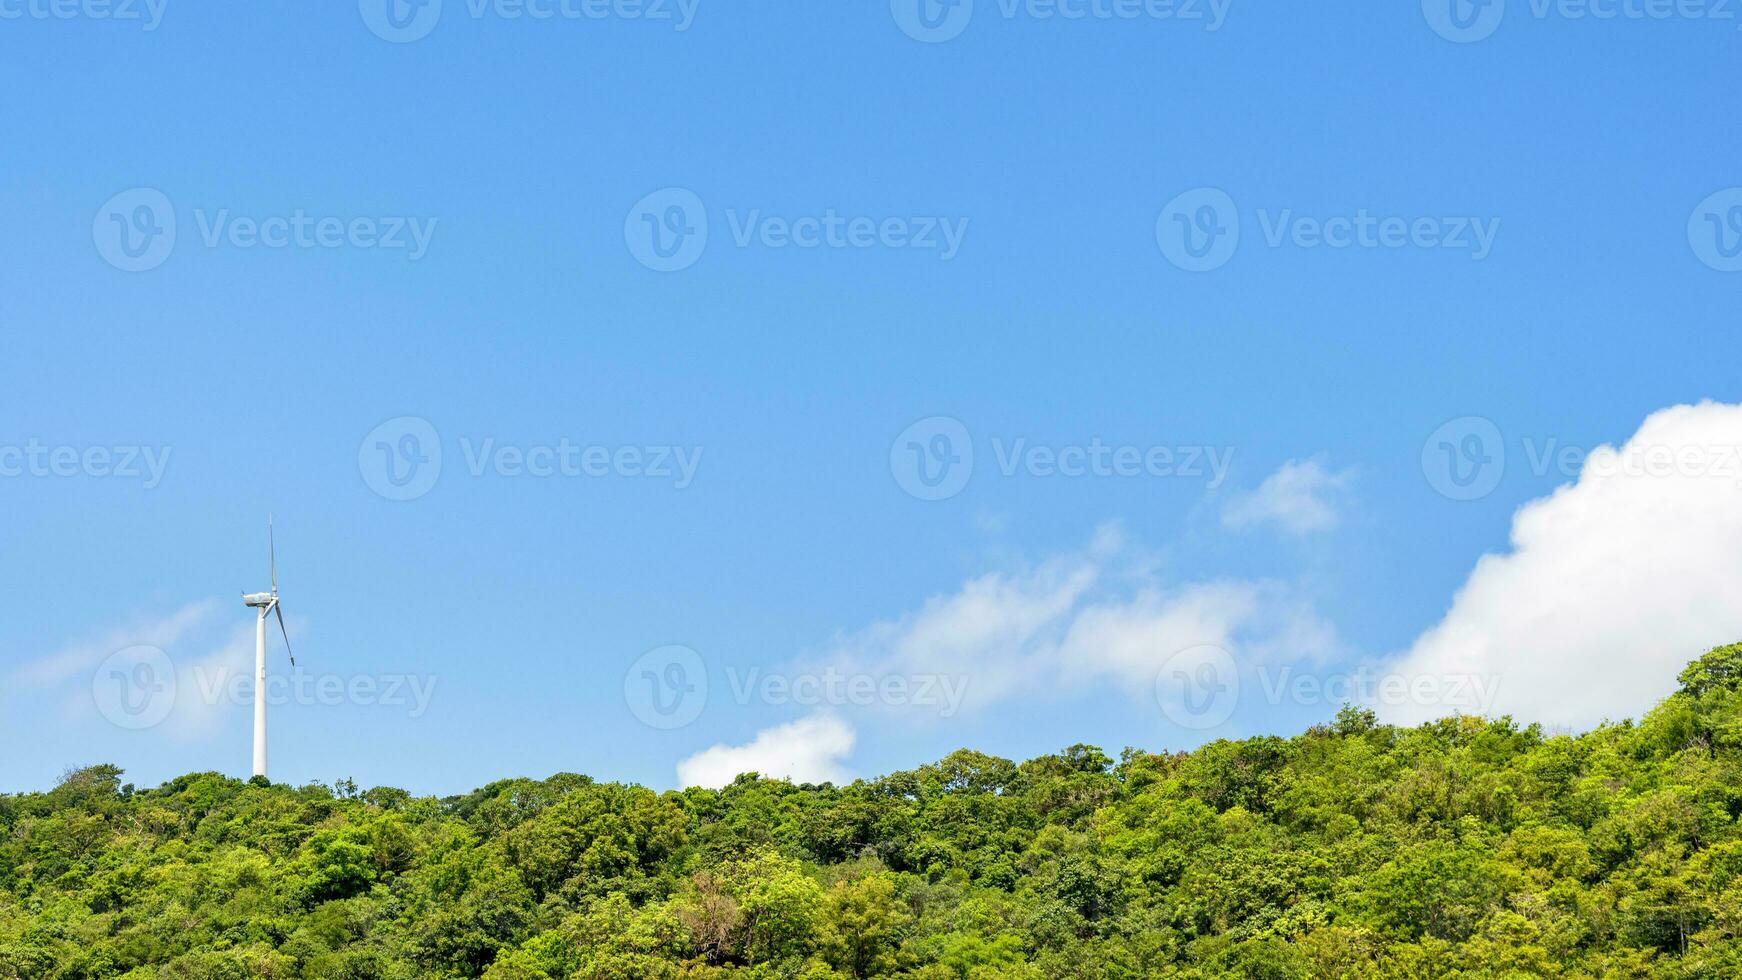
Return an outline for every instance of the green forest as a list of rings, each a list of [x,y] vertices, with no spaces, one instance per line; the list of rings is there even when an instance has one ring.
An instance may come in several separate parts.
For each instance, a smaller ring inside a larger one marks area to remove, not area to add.
[[[1083,744],[1020,764],[965,749],[919,769],[837,787],[742,777],[724,789],[659,792],[571,775],[499,781],[463,796],[421,799],[399,789],[276,785],[199,772],[142,790],[111,765],[73,770],[51,792],[0,796],[0,978],[355,978],[486,977],[491,980],[709,978],[984,980],[991,978],[1299,978],[1742,977],[1742,644],[1711,650],[1679,675],[1679,689],[1641,719],[1554,737],[1513,719],[1452,718],[1412,728],[1394,727],[1353,706],[1298,736],[1217,741],[1189,753],[1106,752]]]

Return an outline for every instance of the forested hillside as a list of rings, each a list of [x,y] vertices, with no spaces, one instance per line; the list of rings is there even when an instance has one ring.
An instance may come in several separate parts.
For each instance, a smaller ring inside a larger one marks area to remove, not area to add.
[[[1388,727],[1353,707],[1299,737],[1221,741],[1178,756],[1127,750],[1116,760],[1086,745],[1019,764],[965,750],[922,768],[848,786],[799,786],[745,777],[723,791],[654,792],[571,775],[502,781],[445,801],[385,788],[253,785],[207,772],[136,790],[111,766],[77,770],[50,793],[0,797],[0,977],[260,977],[696,978],[1573,977],[1742,977],[1742,645],[1714,650],[1682,673],[1680,690],[1640,721],[1561,738],[1506,720],[1452,719],[1411,729]]]

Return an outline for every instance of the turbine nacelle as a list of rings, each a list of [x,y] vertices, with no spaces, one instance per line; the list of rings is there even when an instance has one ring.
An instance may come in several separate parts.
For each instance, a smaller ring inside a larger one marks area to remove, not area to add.
[[[246,606],[260,610],[260,616],[263,621],[269,614],[277,616],[291,664],[295,665],[294,653],[292,652],[276,585],[276,557],[275,536],[269,516],[269,567],[271,586],[271,592],[244,593],[242,597]]]

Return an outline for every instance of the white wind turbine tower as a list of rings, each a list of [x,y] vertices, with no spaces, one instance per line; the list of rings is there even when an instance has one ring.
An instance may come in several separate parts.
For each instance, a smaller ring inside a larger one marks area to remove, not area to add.
[[[284,637],[291,664],[295,665],[294,655],[291,651],[276,584],[275,537],[269,517],[269,538],[271,574],[271,592],[243,595],[245,605],[257,609],[254,699],[253,776],[267,776],[266,679],[266,622],[269,615],[276,614]]]

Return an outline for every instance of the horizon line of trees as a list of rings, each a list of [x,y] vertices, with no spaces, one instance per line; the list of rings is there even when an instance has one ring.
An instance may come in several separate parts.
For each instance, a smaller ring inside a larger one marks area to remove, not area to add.
[[[444,799],[349,782],[292,787],[198,772],[141,790],[112,765],[73,770],[50,792],[0,795],[0,978],[487,978],[491,980],[854,980],[877,977],[941,980],[1201,978],[1728,978],[1742,975],[1742,644],[1713,649],[1681,672],[1679,689],[1643,717],[1572,736],[1501,718],[1456,717],[1403,729],[1352,706],[1298,736],[1215,741],[1189,753],[1106,752],[1085,744],[1020,763],[964,749],[928,766],[844,785],[799,785],[746,774],[725,788],[662,792],[570,774],[500,781]]]

